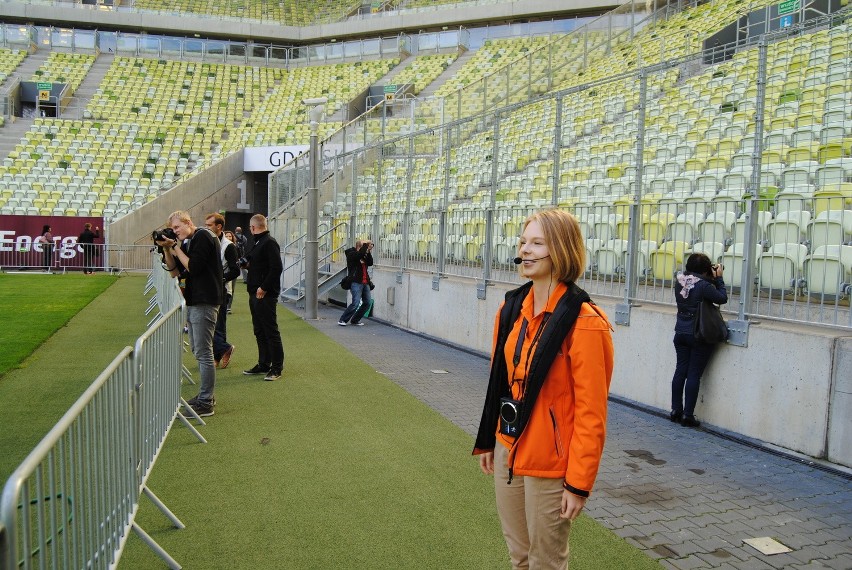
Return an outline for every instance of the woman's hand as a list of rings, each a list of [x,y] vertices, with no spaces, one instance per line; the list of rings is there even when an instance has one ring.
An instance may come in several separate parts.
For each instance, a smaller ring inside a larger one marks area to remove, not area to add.
[[[564,489],[562,497],[560,518],[574,520],[578,517],[584,506],[587,499],[574,494]]]
[[[494,473],[494,451],[490,451],[479,455],[479,459],[481,471],[486,475],[490,475]]]

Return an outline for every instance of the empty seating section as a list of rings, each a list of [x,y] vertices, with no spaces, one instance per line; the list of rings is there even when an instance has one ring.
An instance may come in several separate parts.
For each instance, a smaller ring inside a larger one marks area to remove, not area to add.
[[[714,260],[733,265],[738,280],[746,256],[754,265],[760,288],[785,294],[808,290],[807,260],[819,252],[852,245],[852,43],[848,23],[770,44],[760,175],[754,197],[759,201],[756,224],[758,250],[745,256],[746,205],[754,166],[758,48],[743,49],[723,63],[676,66],[648,75],[639,231],[642,247],[639,263],[640,275],[669,282],[691,252],[704,252]],[[496,156],[492,128],[462,124],[460,142],[450,149],[449,184],[445,192],[444,155],[419,156],[409,174],[406,161],[382,161],[380,210],[383,217],[413,212],[417,218],[447,208],[447,259],[464,263],[483,262],[485,235],[467,221],[480,216],[491,199],[492,178],[496,172],[495,216],[491,263],[502,264],[511,258],[523,218],[531,211],[555,203],[577,214],[587,241],[589,269],[603,276],[625,274],[624,250],[636,188],[639,81],[635,76],[582,89],[562,99],[560,155],[554,156],[555,99],[546,99],[501,115]],[[570,56],[572,70],[555,70],[553,90],[577,86],[663,60],[695,53],[703,39],[759,4],[721,2],[697,6],[643,31],[585,67]],[[493,84],[477,81],[519,55],[521,46],[532,51],[548,40],[531,38],[528,43],[492,39],[437,92],[448,97],[450,111],[459,101],[467,116],[484,109],[483,92],[490,93]],[[360,212],[375,211],[377,178],[375,167],[354,181]],[[840,262],[842,279],[835,284],[850,283],[847,266]],[[339,203],[340,219],[348,217],[348,204]],[[414,257],[432,255],[421,244]],[[393,243],[403,242],[406,236],[394,233]],[[569,34],[564,44],[578,48]]]
[[[530,69],[545,70],[553,62],[577,60],[582,57],[583,45],[578,38],[559,34],[555,35],[487,40],[463,66],[436,91],[437,96],[454,96],[461,89],[462,116],[468,116],[486,110],[486,97],[489,105],[523,102],[531,95],[544,93],[549,85],[536,86],[532,93],[527,91],[513,92],[518,86],[529,83]],[[448,105],[447,113],[454,118],[457,111],[454,105]],[[507,93],[511,93],[509,100],[505,99]]]
[[[0,179],[4,192],[0,199],[2,213],[52,215],[110,215],[144,203],[172,185],[177,178],[206,159],[214,158],[247,145],[308,144],[309,132],[302,98],[328,96],[330,115],[394,67],[399,60],[385,60],[287,70],[274,68],[138,58],[116,57],[86,108],[83,120],[38,119],[0,167]],[[66,82],[77,88],[95,57],[53,53],[38,74],[40,78]],[[328,135],[340,126],[341,122],[323,122],[320,128],[320,137]]]
[[[386,74],[399,63],[399,59],[388,59],[310,67],[302,67],[289,70],[278,70],[277,84],[258,103],[252,113],[245,117],[239,125],[222,145],[223,150],[230,151],[246,146],[307,144],[310,134],[310,126],[302,99],[316,97],[327,97],[326,115],[330,116],[337,112],[346,104]],[[320,138],[326,137],[339,128],[343,122],[325,121],[320,123],[319,134]]]
[[[277,2],[268,2],[264,0],[229,0],[224,2],[205,0],[176,0],[166,3],[159,0],[134,0],[133,7],[140,10],[166,11],[173,13],[185,13],[228,18],[241,18],[282,23],[295,26],[326,22],[338,21],[355,12],[361,6],[360,2],[333,0],[326,2],[301,2],[297,0],[288,0]]]
[[[0,48],[0,84],[2,84],[6,79],[21,63],[26,58],[26,51],[19,49]]]
[[[97,57],[91,54],[68,53],[52,51],[48,58],[33,74],[28,81],[60,83],[67,83],[72,93],[79,87]]]
[[[413,84],[413,90],[414,94],[420,93],[425,87],[431,83],[459,57],[457,53],[450,54],[434,54],[417,56],[412,62],[398,73],[391,79],[390,83],[398,85],[409,84]]]

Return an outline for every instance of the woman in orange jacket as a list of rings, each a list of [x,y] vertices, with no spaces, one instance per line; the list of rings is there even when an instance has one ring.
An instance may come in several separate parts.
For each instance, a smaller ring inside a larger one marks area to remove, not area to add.
[[[532,281],[508,293],[496,316],[491,373],[483,414],[474,450],[484,474],[494,474],[497,507],[513,568],[568,568],[568,541],[571,522],[579,515],[593,487],[604,446],[608,392],[613,368],[613,348],[610,324],[605,314],[592,304],[586,292],[574,285],[585,269],[585,246],[577,219],[562,210],[547,210],[532,215],[525,223],[516,258],[522,276]]]

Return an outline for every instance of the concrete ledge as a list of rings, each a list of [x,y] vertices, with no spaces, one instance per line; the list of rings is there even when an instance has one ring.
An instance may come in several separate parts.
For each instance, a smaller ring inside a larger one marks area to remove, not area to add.
[[[378,17],[358,19],[304,27],[197,16],[182,13],[179,18],[173,14],[119,10],[115,11],[68,7],[58,4],[28,4],[12,2],[0,2],[0,18],[51,25],[83,26],[104,29],[168,34],[192,37],[195,33],[226,39],[251,39],[258,42],[315,43],[334,38],[375,37],[444,26],[454,27],[480,21],[515,20],[519,18],[557,16],[567,18],[601,14],[613,9],[618,4],[597,0],[581,0],[567,5],[559,0],[524,0],[520,1],[418,12],[412,11]]]
[[[751,327],[748,348],[721,344],[707,369],[702,382],[696,415],[705,423],[726,431],[814,458],[852,467],[852,413],[852,333],[824,328],[765,321]],[[397,271],[377,267],[374,277],[375,314],[385,321],[482,353],[491,353],[493,321],[508,285],[488,285],[486,300],[478,299],[474,279],[442,277],[438,292],[432,289],[432,273],[408,271],[402,274],[402,283],[397,283]],[[646,304],[632,309],[630,326],[614,326],[616,361],[611,393],[666,413],[670,408],[672,374],[676,359],[672,344],[675,307]],[[613,319],[618,299],[594,295],[595,302]]]

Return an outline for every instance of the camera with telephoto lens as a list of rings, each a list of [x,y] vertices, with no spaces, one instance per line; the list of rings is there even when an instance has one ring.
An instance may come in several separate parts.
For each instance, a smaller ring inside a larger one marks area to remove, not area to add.
[[[155,243],[158,241],[168,240],[169,239],[174,240],[178,240],[177,236],[175,232],[172,228],[167,227],[160,230],[154,230],[152,233],[152,239]]]
[[[516,437],[520,434],[519,415],[521,405],[520,401],[505,397],[500,399],[500,413],[499,432],[505,435]]]
[[[165,264],[165,260],[163,248],[157,241],[170,240],[168,239],[179,241],[176,234],[172,228],[167,227],[160,230],[154,230],[152,233],[152,240],[154,241],[157,253],[161,256],[161,263]]]

